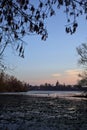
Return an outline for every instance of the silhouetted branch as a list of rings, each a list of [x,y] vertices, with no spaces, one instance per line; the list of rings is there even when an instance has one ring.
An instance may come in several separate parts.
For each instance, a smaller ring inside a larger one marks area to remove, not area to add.
[[[80,15],[85,14],[87,19],[87,1],[85,0],[47,0],[38,0],[36,5],[33,1],[27,0],[2,0],[4,1],[0,1],[0,41],[2,44],[6,42],[6,44],[2,50],[0,47],[0,51],[2,51],[2,53],[0,52],[1,55],[4,51],[6,46],[7,46],[7,42],[8,42],[15,45],[15,41],[19,41],[19,39],[22,39],[25,35],[29,35],[34,34],[40,35],[42,40],[46,40],[48,36],[47,30],[45,26],[45,20],[48,16],[52,16],[55,15],[55,8],[61,9],[62,6],[66,7],[64,12],[65,12],[67,20],[67,26],[66,24],[65,29],[66,33],[68,33],[72,34],[76,32],[78,25],[77,19]],[[19,54],[22,47],[23,49],[23,46],[21,47],[23,41],[20,40],[19,45],[20,43],[20,47],[19,52]],[[9,36],[9,41],[8,39]]]

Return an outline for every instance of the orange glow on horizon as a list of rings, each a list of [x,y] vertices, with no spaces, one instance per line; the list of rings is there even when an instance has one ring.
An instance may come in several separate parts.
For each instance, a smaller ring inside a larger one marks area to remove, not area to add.
[[[28,80],[29,84],[34,85],[39,85],[47,83],[54,85],[55,85],[58,80],[60,84],[72,85],[77,84],[78,79],[79,79],[78,75],[81,71],[77,69],[72,69],[70,70],[66,70],[65,72],[61,73],[55,73],[48,77],[42,77],[30,80],[28,78],[27,82]]]

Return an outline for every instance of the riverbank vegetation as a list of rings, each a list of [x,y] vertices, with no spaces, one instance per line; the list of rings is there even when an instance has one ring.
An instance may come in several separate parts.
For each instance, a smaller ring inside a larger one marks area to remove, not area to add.
[[[28,90],[27,85],[26,83],[19,80],[13,76],[11,76],[3,72],[1,72],[0,75],[0,92],[13,92],[26,91]]]

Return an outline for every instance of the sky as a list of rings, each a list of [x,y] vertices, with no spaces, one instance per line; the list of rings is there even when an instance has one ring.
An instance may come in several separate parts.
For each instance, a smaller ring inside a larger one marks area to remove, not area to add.
[[[65,15],[62,10],[57,10],[56,15],[52,17],[47,19],[45,23],[46,26],[48,31],[48,37],[46,41],[42,41],[40,36],[35,35],[29,36],[25,36],[24,39],[27,43],[27,44],[25,47],[25,57],[24,59],[19,57],[14,50],[10,47],[7,48],[7,52],[5,55],[5,59],[10,69],[8,70],[8,74],[13,75],[19,79],[33,85],[38,85],[42,84],[47,83],[55,84],[57,80],[62,84],[64,83],[67,84],[76,84],[78,80],[78,75],[81,71],[81,67],[78,65],[78,61],[79,57],[76,51],[76,47],[87,41],[87,31],[86,33],[87,27],[87,22],[83,16],[78,19],[79,26],[75,34],[71,35],[70,34],[66,34],[65,30],[66,20],[67,22]]]

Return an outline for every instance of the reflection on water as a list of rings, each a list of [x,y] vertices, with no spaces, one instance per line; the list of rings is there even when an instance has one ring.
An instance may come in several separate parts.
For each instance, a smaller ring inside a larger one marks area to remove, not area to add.
[[[9,93],[0,93],[6,95],[6,94],[11,95],[25,95],[34,96],[47,97],[67,97],[65,98],[70,97],[71,97],[75,95],[79,95],[82,93],[79,91],[30,91],[26,92],[15,92],[11,93],[13,92]]]

